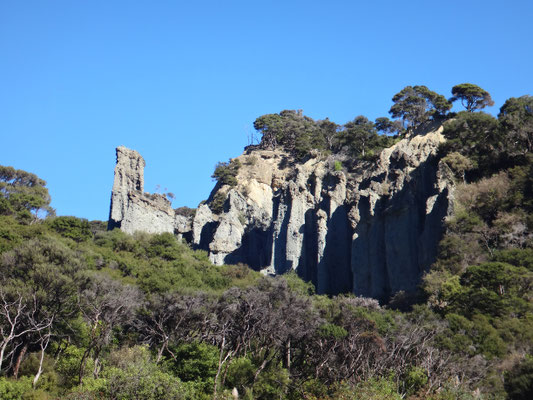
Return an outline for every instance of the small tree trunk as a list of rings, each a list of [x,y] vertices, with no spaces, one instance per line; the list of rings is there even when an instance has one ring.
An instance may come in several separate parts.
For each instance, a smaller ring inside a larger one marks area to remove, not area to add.
[[[286,355],[286,366],[287,370],[290,370],[291,366],[291,341],[289,338],[287,342]]]
[[[32,387],[35,389],[37,383],[42,373],[43,368],[43,364],[45,352],[50,340],[50,333],[49,333],[45,336],[46,337],[41,339],[41,343],[40,344],[41,350],[39,366],[38,370],[34,378],[32,383]]]
[[[97,355],[94,361],[93,376],[96,379],[98,379],[99,375],[100,369],[99,357]]]
[[[7,347],[12,338],[13,337],[9,336],[2,342],[2,344],[0,348],[0,372],[3,362],[4,355]]]
[[[15,379],[18,379],[18,375],[21,363],[28,349],[28,343],[25,343],[18,356],[14,367],[13,375]]]
[[[160,362],[164,351],[167,346],[167,342],[164,342],[159,349],[158,352],[156,360],[156,364],[158,364]]]
[[[80,386],[82,385],[83,381],[83,377],[85,372],[85,368],[86,362],[91,350],[92,350],[92,346],[90,346],[84,353],[82,357],[82,359],[80,363],[79,374],[79,380],[78,382]]]

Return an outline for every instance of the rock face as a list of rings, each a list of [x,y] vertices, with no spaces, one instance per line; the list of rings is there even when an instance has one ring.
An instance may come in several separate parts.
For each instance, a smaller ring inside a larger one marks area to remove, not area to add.
[[[190,223],[183,217],[175,213],[170,203],[163,195],[144,193],[144,173],[145,161],[138,152],[119,146],[116,150],[116,163],[114,181],[112,192],[108,229],[119,228],[125,232],[130,234],[136,231],[142,231],[150,233],[160,233],[167,232],[179,234],[190,231]]]
[[[435,259],[438,243],[442,235],[444,218],[452,212],[453,183],[450,171],[436,159],[437,146],[444,139],[439,129],[401,141],[381,153],[377,161],[359,164],[358,170],[348,173],[333,170],[333,158],[324,158],[319,154],[304,163],[295,163],[290,154],[280,151],[250,149],[238,158],[241,164],[235,187],[217,186],[210,197],[221,196],[225,199],[223,211],[215,215],[206,203],[199,206],[192,221],[173,214],[170,205],[150,200],[142,192],[142,169],[144,162],[138,153],[122,148],[117,149],[117,162],[111,207],[110,226],[118,226],[129,233],[135,231],[188,233],[193,246],[207,250],[212,261],[216,264],[241,262],[269,274],[281,274],[294,269],[302,277],[313,282],[319,293],[335,294],[345,292],[386,300],[399,290],[410,291],[415,289],[423,273]]]

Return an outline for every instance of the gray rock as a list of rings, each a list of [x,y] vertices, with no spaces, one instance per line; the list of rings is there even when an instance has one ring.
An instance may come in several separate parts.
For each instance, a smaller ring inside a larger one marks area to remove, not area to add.
[[[190,231],[190,221],[183,221],[185,217],[177,216],[170,203],[163,195],[144,193],[144,173],[145,161],[138,152],[120,146],[116,150],[116,163],[114,181],[111,198],[110,214],[108,224],[108,229],[119,228],[125,232],[131,234],[138,230],[150,233],[159,233],[170,232],[185,233]]]
[[[109,226],[118,226],[125,231],[170,232],[189,237],[194,247],[207,250],[213,264],[244,263],[267,274],[279,274],[294,270],[305,279],[313,282],[319,293],[335,294],[345,292],[384,300],[400,290],[408,292],[416,289],[422,275],[435,259],[438,243],[442,235],[444,219],[452,212],[454,187],[450,171],[436,159],[437,146],[444,140],[440,129],[402,140],[390,148],[383,150],[377,162],[360,164],[360,173],[347,175],[341,171],[333,171],[333,159],[321,157],[319,153],[303,164],[295,163],[290,154],[280,151],[254,149],[238,157],[241,164],[235,187],[217,186],[210,198],[218,194],[225,198],[224,211],[214,214],[207,203],[199,206],[193,219],[175,215],[166,199],[142,193],[144,160],[137,152],[118,147]]]

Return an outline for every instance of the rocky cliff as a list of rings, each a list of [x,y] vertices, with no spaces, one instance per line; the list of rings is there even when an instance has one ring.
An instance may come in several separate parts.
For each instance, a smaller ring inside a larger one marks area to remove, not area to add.
[[[442,234],[444,218],[452,212],[453,181],[446,166],[438,162],[435,151],[443,139],[441,128],[400,141],[382,152],[376,161],[362,163],[349,171],[335,171],[333,157],[322,157],[318,152],[304,163],[297,163],[287,152],[255,149],[249,149],[238,158],[240,165],[236,186],[217,185],[207,202],[199,206],[193,218],[188,219],[175,213],[165,199],[142,193],[142,171],[145,161],[134,151],[118,148],[109,227],[118,226],[125,231],[170,232],[188,235],[194,247],[207,250],[212,261],[216,264],[241,262],[266,273],[279,274],[292,270],[314,283],[319,293],[353,292],[359,295],[384,299],[401,290],[410,291],[415,289],[422,274],[435,259],[438,242]],[[223,210],[214,213],[210,207],[215,198],[223,200]]]

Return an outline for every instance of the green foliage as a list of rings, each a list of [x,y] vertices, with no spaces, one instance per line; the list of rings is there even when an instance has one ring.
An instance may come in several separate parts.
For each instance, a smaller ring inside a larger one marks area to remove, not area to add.
[[[263,137],[262,142],[265,147],[273,148],[277,146],[278,141],[283,141],[285,135],[283,131],[284,129],[284,125],[282,116],[278,114],[266,114],[256,119],[253,124],[255,129],[261,133]]]
[[[446,163],[454,173],[456,177],[460,177],[464,183],[465,181],[465,173],[470,170],[474,168],[474,165],[472,161],[458,152],[452,152],[442,158],[442,162]]]
[[[363,116],[358,116],[352,121],[345,124],[340,136],[341,143],[349,147],[351,154],[356,156],[361,155],[363,158],[370,148],[376,147],[379,137],[374,127],[373,123]]]
[[[74,345],[61,342],[57,344],[62,347],[59,348],[59,356],[55,368],[60,378],[60,385],[65,388],[74,388],[78,383],[79,375],[78,377],[79,368],[85,349]],[[90,373],[94,368],[94,363],[92,359],[89,359],[85,369],[86,373],[86,377],[89,377]]]
[[[331,152],[335,153],[346,152],[353,156],[365,158],[371,157],[385,147],[392,145],[393,141],[385,135],[378,135],[373,123],[363,116],[358,117],[341,127],[327,119],[316,121],[302,114],[301,110],[285,110],[277,114],[268,114],[258,118],[254,123],[254,127],[263,134],[261,146],[265,148],[274,148],[281,146],[295,155],[300,161],[313,154],[313,150],[318,150],[327,153]],[[398,128],[397,124],[389,121],[389,125],[380,120],[380,130],[389,133]]]
[[[449,138],[441,147],[444,162],[460,177],[464,171],[463,181],[472,183],[458,185],[455,194],[455,215],[447,220],[445,235],[440,243],[438,258],[431,271],[424,276],[423,285],[429,304],[446,318],[448,326],[438,338],[439,346],[463,357],[482,356],[487,359],[502,359],[501,363],[511,363],[513,354],[528,351],[533,344],[533,299],[530,294],[533,287],[533,259],[531,233],[532,163],[531,155],[518,152],[509,141],[510,126],[499,122],[505,117],[501,112],[499,121],[487,114],[462,112],[445,124],[444,134]],[[487,373],[485,380],[486,390],[502,391],[496,372]],[[468,165],[469,159],[474,167],[467,170]]]
[[[453,307],[457,307],[467,315],[477,312],[487,315],[499,317],[511,314],[519,315],[532,310],[531,306],[525,299],[533,286],[533,273],[524,268],[511,266],[513,265],[497,262],[489,262],[469,267],[461,277],[461,284],[464,289],[453,298]]]
[[[190,218],[194,217],[195,213],[196,213],[196,209],[184,206],[176,209],[175,210],[175,211],[177,215],[181,215]]]
[[[321,325],[318,330],[318,334],[323,337],[326,338],[342,339],[348,335],[348,332],[341,326],[329,323],[328,323]]]
[[[507,100],[500,110],[498,117],[502,126],[506,133],[506,139],[512,153],[524,154],[533,151],[533,96],[523,96],[518,98],[511,98]]]
[[[403,125],[400,121],[396,120],[397,121],[392,121],[386,117],[380,117],[375,120],[374,127],[378,132],[382,132],[386,135],[397,134],[401,133],[403,130]]]
[[[315,294],[315,289],[314,285],[310,282],[306,282],[297,275],[295,271],[291,271],[283,275],[283,279],[287,282],[288,287],[294,292],[304,296],[307,296]]]
[[[290,376],[288,370],[278,365],[273,365],[261,373],[258,377],[253,386],[253,398],[259,400],[264,400],[284,398],[288,391],[288,387],[290,383]]]
[[[286,149],[295,153],[298,157],[303,158],[309,153],[311,149],[324,149],[332,147],[336,129],[336,125],[327,120],[321,121],[316,121],[309,117],[303,115],[301,110],[284,110],[277,114],[267,114],[256,119],[254,126],[262,135],[261,147],[274,149],[278,146],[282,146]]]
[[[407,86],[398,93],[393,96],[392,101],[395,103],[389,111],[393,118],[401,118],[404,122],[406,129],[412,129],[426,121],[437,116],[446,114],[452,106],[444,96],[430,90],[425,86]]]
[[[37,384],[39,390],[51,394],[56,392],[59,381],[59,376],[54,369],[54,359],[45,353],[42,369],[42,374]],[[25,376],[33,378],[38,371],[41,355],[39,351],[35,353],[31,353],[22,363],[19,372],[19,376]]]
[[[504,386],[508,396],[508,399],[513,400],[527,400],[533,398],[533,357],[526,355],[525,359],[515,365],[511,370],[506,372]]]
[[[420,391],[428,383],[428,379],[427,372],[421,367],[411,367],[406,371],[405,375],[402,380],[403,388],[403,392],[409,395],[413,395]]]
[[[0,166],[0,215],[13,215],[21,222],[27,224],[33,222],[39,215],[37,214],[41,211],[46,215],[54,213],[52,209],[49,205],[51,200],[49,195],[48,190],[45,186],[46,182],[33,174],[22,170],[17,170],[12,167]]]
[[[235,159],[228,162],[220,162],[216,164],[214,174],[213,172],[212,178],[216,180],[220,185],[228,185],[232,187],[237,185],[237,181],[236,177],[241,166],[239,159]]]
[[[184,385],[174,376],[162,370],[152,361],[147,348],[139,347],[130,348],[119,350],[119,354],[115,354],[116,361],[111,358],[112,363],[109,368],[105,370],[103,383],[106,394],[109,398],[120,400],[128,400],[133,398],[141,400],[178,400],[194,398]]]
[[[494,257],[494,261],[499,261],[505,263],[511,264],[516,267],[524,267],[533,273],[533,248],[528,248],[522,249],[512,248],[495,252]]]
[[[221,214],[224,210],[224,205],[226,201],[226,193],[220,191],[215,194],[213,198],[209,204],[209,207],[213,213],[217,214]]]
[[[28,398],[32,391],[31,378],[24,378],[17,380],[0,377],[0,399],[5,400],[23,400]]]
[[[209,344],[193,342],[194,343],[183,343],[177,346],[171,352],[175,355],[175,361],[171,362],[170,368],[182,381],[202,381],[208,383],[207,387],[212,387],[217,370],[219,354],[218,348]]]
[[[473,177],[489,175],[497,170],[500,166],[504,155],[502,152],[504,145],[498,120],[490,115],[483,112],[476,113],[460,112],[451,120],[445,124],[443,134],[448,140],[442,144],[440,148],[442,155],[449,154],[455,152],[464,156],[470,160],[473,164],[472,173]]]
[[[341,395],[338,399],[355,400],[399,400],[403,398],[398,392],[396,385],[392,378],[387,378],[383,377],[381,378],[373,378],[362,382],[356,386],[352,396],[345,396]]]
[[[488,92],[476,85],[467,83],[457,85],[452,88],[452,94],[453,96],[450,100],[450,102],[454,102],[460,100],[462,104],[467,110],[468,112],[472,112],[475,110],[482,109],[488,106],[493,106],[494,102]]]
[[[232,361],[229,366],[225,384],[229,389],[237,388],[238,392],[242,394],[250,390],[253,383],[255,373],[257,368],[253,363],[248,357],[239,357]]]
[[[73,240],[77,242],[81,242],[90,239],[92,235],[91,227],[89,223],[86,219],[82,219],[70,216],[61,216],[53,218],[47,220],[47,224],[49,225],[52,230],[58,233],[62,236]]]
[[[335,160],[334,165],[334,171],[339,172],[340,170],[341,172],[343,168],[342,166],[342,162],[338,160]]]

